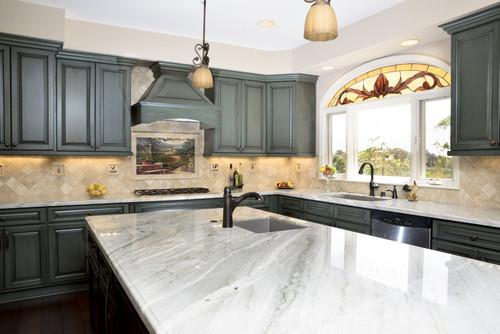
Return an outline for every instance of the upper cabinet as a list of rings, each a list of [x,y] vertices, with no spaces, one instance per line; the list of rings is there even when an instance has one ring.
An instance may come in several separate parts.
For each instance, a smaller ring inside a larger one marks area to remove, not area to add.
[[[452,100],[451,123],[451,150],[448,155],[500,155],[500,106],[499,101],[500,89],[500,6],[498,5],[485,10],[440,26],[451,35],[452,47]]]
[[[222,107],[220,127],[213,130],[213,139],[210,135],[206,137],[205,148],[205,155],[232,156],[236,155],[251,156],[315,156],[316,102],[316,84],[317,76],[298,74],[272,75],[267,76],[255,74],[220,70],[214,70],[215,82],[214,88],[206,93],[214,99],[216,105]]]
[[[120,65],[116,58],[103,56],[94,59],[88,54],[63,52],[58,56],[57,67],[57,95],[58,99],[57,116],[57,150],[68,154],[117,155],[130,155],[130,129],[131,125],[130,114],[130,65]],[[83,58],[86,60],[74,60]]]
[[[40,43],[39,48],[34,48],[33,39],[28,39],[22,42],[1,38],[0,43],[0,60],[1,64],[0,77],[0,123],[0,154],[25,154],[31,151],[43,152],[47,154],[53,153],[55,148],[54,127],[55,97],[55,55],[60,44],[45,41]]]
[[[77,52],[61,51],[62,43],[0,33],[0,154],[35,155],[131,155],[130,138],[131,125],[130,104],[131,68],[136,60],[109,56]]]

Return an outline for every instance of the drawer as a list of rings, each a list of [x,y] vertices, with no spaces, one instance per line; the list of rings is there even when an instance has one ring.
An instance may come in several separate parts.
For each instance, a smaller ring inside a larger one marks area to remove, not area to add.
[[[280,207],[294,210],[298,211],[303,212],[304,202],[302,199],[298,199],[289,197],[281,197],[280,200]]]
[[[324,225],[329,226],[333,226],[333,218],[324,217],[305,213],[304,215],[304,219],[308,221]]]
[[[329,217],[333,218],[334,214],[334,204],[322,202],[312,201],[305,201],[304,204],[304,212],[308,214],[311,214],[317,216],[321,216],[331,218]]]
[[[260,201],[256,200],[252,198],[248,198],[243,201],[240,205],[254,208],[261,209],[268,209],[269,207],[269,197],[264,197],[264,199]]]
[[[78,220],[79,221],[83,221],[85,217],[90,216],[104,215],[125,214],[129,212],[127,204],[114,204],[116,205],[73,206],[50,208],[48,210],[48,218],[49,222],[65,222]]]
[[[334,226],[342,229],[354,232],[371,235],[371,225],[368,225],[364,223],[357,223],[348,221],[340,220],[335,220]]]
[[[500,229],[490,227],[474,225],[435,219],[433,221],[432,236],[437,239],[450,241],[458,243],[500,251]]]
[[[286,216],[299,219],[303,219],[304,218],[304,214],[301,212],[291,210],[287,209],[281,209],[281,214]]]
[[[366,209],[340,205],[335,205],[335,220],[341,220],[345,222],[353,222],[351,223],[370,225],[371,227],[371,214],[370,210]]]
[[[0,226],[16,225],[23,224],[41,224],[46,222],[46,210],[42,208],[38,208],[34,209],[12,209],[0,210]]]
[[[147,202],[135,203],[135,213],[150,212],[161,212],[181,210],[211,209],[212,208],[221,208],[223,203],[221,199],[200,199],[196,200],[169,201],[159,202]]]

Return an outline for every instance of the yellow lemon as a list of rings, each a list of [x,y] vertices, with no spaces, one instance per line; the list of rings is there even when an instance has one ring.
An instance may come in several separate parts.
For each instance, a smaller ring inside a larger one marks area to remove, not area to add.
[[[325,170],[325,166],[320,166],[319,172],[320,171],[322,174]]]
[[[106,189],[102,189],[104,190],[101,190],[100,194],[103,195],[105,195],[107,193]]]

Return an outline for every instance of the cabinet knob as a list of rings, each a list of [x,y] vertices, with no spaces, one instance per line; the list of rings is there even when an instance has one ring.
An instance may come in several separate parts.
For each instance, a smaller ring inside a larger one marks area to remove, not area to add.
[[[294,147],[292,147],[292,151],[294,151],[295,153],[296,149],[295,147]]]
[[[241,150],[244,151],[245,151],[245,147],[242,147]]]
[[[6,147],[9,147],[10,145],[7,141],[5,144]]]
[[[98,145],[96,145],[96,149],[100,149],[100,146]]]
[[[489,144],[491,145],[489,146],[493,146],[496,145],[496,141],[494,140],[490,140]]]
[[[7,219],[3,216],[1,218],[0,216],[0,221],[3,222]]]
[[[89,216],[93,215],[93,214],[90,210],[88,213]]]
[[[479,237],[475,234],[474,233],[471,237],[472,242],[473,241],[476,241],[478,238]]]
[[[12,145],[12,147],[16,147],[17,145],[17,143],[13,142]]]
[[[93,149],[94,149],[94,145],[91,145],[90,148]]]

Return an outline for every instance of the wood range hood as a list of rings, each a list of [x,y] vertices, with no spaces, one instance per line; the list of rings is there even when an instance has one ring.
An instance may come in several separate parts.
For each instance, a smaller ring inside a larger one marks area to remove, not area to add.
[[[169,119],[186,119],[200,121],[200,129],[212,129],[220,126],[221,108],[214,105],[212,101],[199,89],[193,86],[189,76],[192,66],[181,64],[162,62],[156,62],[150,67],[153,72],[155,80],[144,94],[140,101],[132,106],[132,125],[152,122]]]

